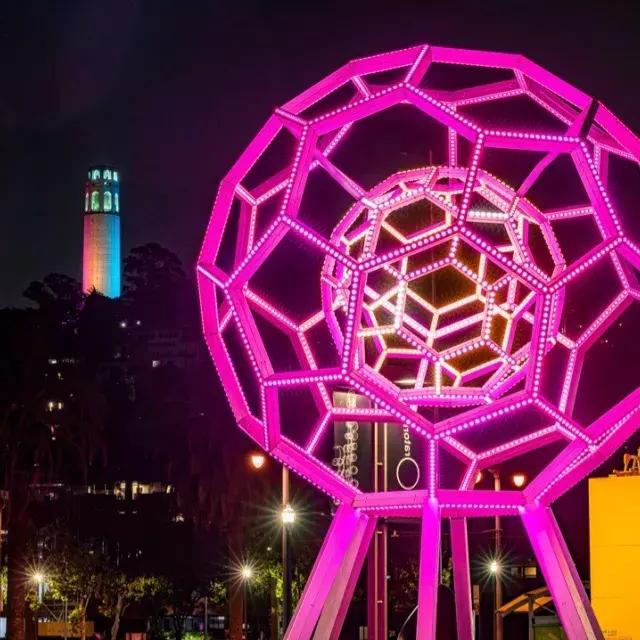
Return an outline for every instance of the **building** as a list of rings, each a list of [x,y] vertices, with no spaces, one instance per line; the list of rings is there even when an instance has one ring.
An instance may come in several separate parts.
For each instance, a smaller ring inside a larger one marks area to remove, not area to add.
[[[94,167],[89,170],[85,188],[83,260],[83,291],[88,293],[94,290],[110,298],[120,297],[121,289],[120,209],[119,186],[119,176],[117,171],[108,167]]]
[[[591,570],[591,594],[593,606],[605,638],[612,640],[640,640],[640,627],[638,623],[638,604],[640,600],[640,582],[637,577],[640,564],[640,475],[636,466],[635,472],[625,472],[610,477],[589,479],[590,562]]]

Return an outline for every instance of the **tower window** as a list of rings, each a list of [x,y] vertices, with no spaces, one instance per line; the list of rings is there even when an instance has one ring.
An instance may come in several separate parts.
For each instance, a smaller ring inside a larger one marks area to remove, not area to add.
[[[117,171],[113,171],[113,180],[117,182],[119,180],[118,173]]]
[[[114,199],[115,211],[118,212],[119,212],[119,194],[116,192],[114,195]]]
[[[107,211],[111,211],[112,207],[112,199],[111,192],[109,191],[105,191],[104,194],[104,210]]]
[[[103,178],[106,180],[111,180],[111,172],[109,169],[105,169],[103,173]]]
[[[91,193],[91,210],[94,211],[99,211],[100,207],[100,204],[99,191],[96,190]]]
[[[99,180],[100,178],[100,170],[96,170],[98,169],[94,170],[93,171],[93,177],[92,175],[93,180]]]
[[[88,211],[89,209],[89,194],[87,191],[85,194],[85,211]]]

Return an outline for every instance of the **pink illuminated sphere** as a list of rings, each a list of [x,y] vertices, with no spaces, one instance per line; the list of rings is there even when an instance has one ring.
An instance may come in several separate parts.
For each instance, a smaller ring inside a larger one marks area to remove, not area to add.
[[[338,501],[364,505],[363,488],[332,466],[334,422],[387,423],[392,428],[408,427],[423,454],[421,489],[444,497],[473,489],[481,469],[527,470],[526,499],[553,500],[591,471],[627,439],[637,428],[640,372],[624,329],[639,321],[640,224],[634,220],[633,202],[640,203],[640,142],[604,105],[519,55],[419,46],[352,61],[275,111],[220,183],[198,264],[198,280],[205,337],[238,425],[262,448]]]

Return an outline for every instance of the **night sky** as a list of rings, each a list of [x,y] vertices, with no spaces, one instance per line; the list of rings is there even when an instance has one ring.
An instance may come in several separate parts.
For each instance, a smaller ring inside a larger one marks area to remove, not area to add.
[[[272,109],[351,58],[421,43],[521,52],[606,103],[636,131],[640,130],[640,88],[637,80],[640,63],[639,12],[628,3],[589,3],[483,2],[299,2],[292,4],[252,0],[208,2],[88,0],[73,2],[4,2],[0,27],[0,69],[3,82],[0,97],[0,306],[25,304],[20,295],[30,281],[55,271],[80,277],[84,177],[90,164],[111,164],[121,171],[123,255],[133,246],[155,240],[176,251],[191,269],[218,181]]]

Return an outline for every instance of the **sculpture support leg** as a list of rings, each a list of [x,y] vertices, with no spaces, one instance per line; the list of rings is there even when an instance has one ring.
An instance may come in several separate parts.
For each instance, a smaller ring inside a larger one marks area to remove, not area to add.
[[[567,547],[551,509],[536,503],[529,505],[523,509],[521,517],[536,557],[541,568],[564,630],[569,640],[603,640],[603,635]]]
[[[341,572],[349,573],[350,569],[349,564],[353,564],[358,554],[350,554],[355,539],[363,536],[369,517],[342,503],[337,510],[314,565],[293,617],[285,633],[284,640],[309,640],[312,636],[323,608]]]
[[[434,498],[430,498],[425,503],[422,516],[420,555],[418,605],[417,628],[416,640],[435,640],[436,636],[437,610],[437,599],[439,576],[439,565],[441,521],[438,502]]]
[[[338,640],[353,596],[354,591],[376,527],[377,518],[372,517],[360,521],[348,551],[341,566],[332,589],[322,611],[314,636],[315,640]]]
[[[387,583],[388,529],[387,524],[379,521],[375,531],[373,540],[369,551],[367,577],[367,619],[368,639],[373,640],[388,640],[388,587]]]
[[[457,627],[457,639],[462,640],[473,640],[474,634],[474,623],[471,602],[471,590],[467,524],[466,518],[455,517],[450,519],[452,561]]]

